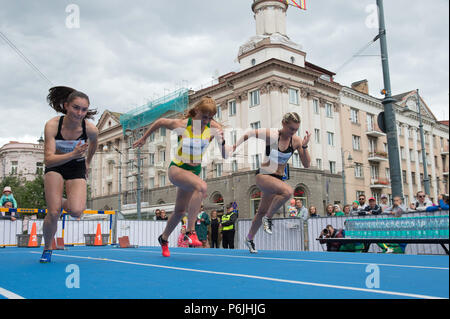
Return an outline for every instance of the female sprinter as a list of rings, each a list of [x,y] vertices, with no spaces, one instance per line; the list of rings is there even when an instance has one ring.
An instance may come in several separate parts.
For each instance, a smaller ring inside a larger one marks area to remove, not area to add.
[[[251,253],[257,253],[253,240],[263,221],[265,231],[270,234],[272,233],[272,216],[283,204],[293,196],[293,190],[290,186],[283,182],[283,177],[286,164],[293,154],[296,149],[305,168],[310,167],[310,157],[307,149],[311,133],[306,132],[307,134],[303,139],[295,135],[300,127],[300,116],[294,112],[284,114],[281,130],[261,129],[253,130],[243,135],[233,147],[233,153],[238,146],[251,137],[255,137],[266,141],[266,147],[265,151],[266,159],[262,164],[260,169],[256,172],[256,184],[262,192],[262,198],[257,213],[254,217],[253,221],[245,242]]]
[[[210,97],[204,97],[192,108],[190,108],[183,119],[173,119],[161,118],[155,121],[148,129],[142,137],[133,144],[134,148],[143,146],[148,136],[153,132],[162,127],[175,131],[178,136],[178,147],[174,158],[168,168],[168,176],[171,183],[177,187],[176,201],[174,211],[169,218],[165,229],[158,239],[162,249],[162,255],[169,258],[170,254],[168,247],[168,239],[170,235],[187,211],[188,215],[188,220],[186,238],[191,246],[202,246],[195,232],[195,222],[203,200],[207,197],[207,184],[200,177],[202,159],[211,141],[216,137],[221,149],[222,157],[226,158],[231,149],[226,147],[222,129],[220,124],[212,120],[217,111],[216,102]]]
[[[97,111],[89,109],[89,97],[83,93],[67,87],[52,87],[47,97],[47,101],[52,108],[63,115],[54,117],[47,122],[45,126],[44,162],[46,167],[44,178],[44,187],[47,206],[47,213],[44,220],[43,229],[45,244],[40,263],[47,263],[51,261],[52,247],[52,241],[57,230],[57,222],[63,209],[73,217],[79,218],[85,209],[87,193],[86,180],[89,165],[96,150],[98,131],[95,125],[87,120],[93,118]],[[63,198],[64,184],[66,189],[67,199]]]

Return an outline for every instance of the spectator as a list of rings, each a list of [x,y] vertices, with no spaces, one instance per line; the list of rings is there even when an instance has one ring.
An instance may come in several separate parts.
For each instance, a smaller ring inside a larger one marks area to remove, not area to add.
[[[376,204],[376,200],[374,197],[370,197],[372,198],[369,198],[369,204],[365,209],[366,214],[371,215],[378,215],[382,213],[381,208],[380,206]]]
[[[165,210],[161,210],[160,219],[161,220],[168,220],[168,215],[167,217],[166,212]]]
[[[396,217],[401,217],[403,213],[407,212],[407,208],[402,204],[402,200],[400,196],[395,196],[393,199],[393,205],[387,208],[384,212],[387,214],[391,214],[395,216]]]
[[[295,202],[295,206],[297,210],[297,217],[299,217],[303,219],[305,222],[308,218],[308,212],[307,208],[303,206],[303,202],[301,199],[297,199]]]
[[[366,196],[364,194],[360,194],[362,195],[359,195],[359,200],[358,198],[359,205],[358,209],[361,210],[363,210],[369,205],[365,203],[366,201]]]
[[[3,193],[0,199],[0,205],[3,206],[5,202],[11,202],[13,205],[12,209],[13,208],[17,209],[17,202],[12,193],[11,187],[7,186],[3,188]]]
[[[14,212],[10,212],[6,213],[3,213],[0,215],[0,219],[11,220],[11,221],[15,221],[16,219],[14,216]],[[4,208],[10,209],[13,208],[13,203],[11,201],[7,201],[1,206]]]
[[[290,217],[297,217],[297,213],[298,213],[297,209],[295,205],[295,199],[291,199],[290,202],[290,206],[288,206],[288,213]]]
[[[445,210],[449,210],[449,196],[444,194],[440,195],[439,194],[438,201],[439,205],[430,206],[426,208],[426,211],[432,211]]]
[[[309,217],[311,218],[315,218],[319,217],[318,213],[317,212],[317,208],[314,206],[310,206],[309,211]]]
[[[178,238],[178,242],[177,246],[180,247],[188,248],[189,247],[189,243],[188,239],[186,235],[186,227],[184,224],[181,228],[179,237]]]
[[[319,237],[321,239],[325,237],[326,238],[343,238],[345,237],[345,233],[343,229],[339,229],[337,230],[331,225],[327,225],[325,229],[323,229]],[[327,251],[339,251],[341,244],[342,243],[330,243],[326,242],[327,248]],[[320,240],[320,243],[324,245],[325,241]]]
[[[360,207],[359,201],[356,201],[356,200],[352,202],[352,205],[350,211],[350,215],[355,216],[355,215],[359,215],[359,210],[360,212],[359,205]]]
[[[154,220],[161,220],[161,211],[160,209],[156,209],[155,214]]]
[[[332,204],[328,204],[326,207],[326,212],[325,210],[326,216],[330,217],[333,216],[334,212],[334,206]]]
[[[411,210],[420,211],[426,211],[427,207],[433,206],[433,203],[427,198],[425,193],[423,191],[419,191],[416,195],[416,201],[411,203],[410,208]]]
[[[348,217],[349,216],[350,216],[351,205],[347,204],[346,204],[343,209],[344,216]]]
[[[210,229],[211,229],[209,233],[210,239],[210,247],[213,248],[219,248],[219,233],[220,219],[217,215],[217,211],[213,210],[211,213],[211,218]]]
[[[223,248],[228,249],[226,248],[234,249],[235,223],[237,219],[237,216],[234,211],[232,205],[232,203],[229,203],[226,208],[226,212],[222,217],[221,226],[222,224],[222,242]]]
[[[345,215],[341,209],[340,205],[339,204],[335,204],[334,207],[334,216],[340,217],[341,216],[345,216]]]
[[[387,208],[391,207],[390,206],[388,202],[388,196],[386,194],[382,194],[380,198],[381,202],[379,206],[381,207],[382,212],[384,212]]]
[[[209,246],[207,238],[208,236],[208,226],[211,222],[209,216],[203,209],[203,204],[201,207],[201,212],[198,214],[196,223],[195,227],[195,231],[197,235],[199,241],[202,242],[202,248],[206,248]]]

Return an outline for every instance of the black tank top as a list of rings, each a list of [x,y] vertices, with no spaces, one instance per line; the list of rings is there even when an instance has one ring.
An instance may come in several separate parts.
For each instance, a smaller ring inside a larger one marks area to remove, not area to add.
[[[61,132],[63,121],[64,116],[61,116],[59,120],[58,129],[57,133],[55,137],[56,150],[58,154],[72,152],[81,139],[82,143],[82,144],[86,143],[88,138],[87,137],[85,120],[82,121],[82,134],[75,140],[65,140],[62,135]]]
[[[293,138],[291,137],[289,145],[287,149],[283,151],[282,152],[279,148],[279,144],[280,136],[279,134],[277,146],[277,150],[273,149],[272,149],[271,145],[266,145],[266,155],[270,160],[274,161],[278,164],[281,165],[286,164],[294,152],[292,141]]]

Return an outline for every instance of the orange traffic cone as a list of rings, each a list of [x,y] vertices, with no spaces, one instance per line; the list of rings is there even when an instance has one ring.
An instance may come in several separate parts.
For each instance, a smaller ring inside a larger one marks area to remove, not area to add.
[[[96,246],[101,246],[102,244],[102,240],[101,227],[100,223],[98,223],[97,228],[94,244]]]
[[[33,223],[31,233],[29,237],[28,247],[36,247],[38,246],[37,237],[36,223],[34,221]]]

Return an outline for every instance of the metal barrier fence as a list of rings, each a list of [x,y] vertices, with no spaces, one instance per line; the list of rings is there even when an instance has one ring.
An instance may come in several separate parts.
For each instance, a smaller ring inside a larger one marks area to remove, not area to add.
[[[348,219],[374,218],[374,215],[364,216],[336,217],[325,217],[311,218],[307,220],[308,227],[309,251],[326,251],[326,244],[321,244],[316,240],[320,235],[321,231],[328,225],[332,225],[336,229],[344,228],[344,221]],[[410,244],[406,246],[405,254],[441,254],[445,253],[442,247],[438,244]],[[405,217],[433,216],[448,215],[449,211],[437,211],[435,212],[412,212],[404,214]],[[369,252],[375,253],[376,252],[381,252],[381,248],[376,245],[371,245]],[[378,216],[381,218],[389,216],[383,214]]]
[[[254,241],[258,250],[274,250],[297,251],[301,251],[305,250],[304,241],[304,227],[303,220],[299,218],[287,218],[289,219],[281,218],[277,219],[273,218],[273,231],[272,235],[266,234],[262,228],[257,232]],[[235,248],[240,249],[247,249],[245,242],[245,238],[250,228],[252,220],[248,219],[242,219],[238,221],[235,239]]]

